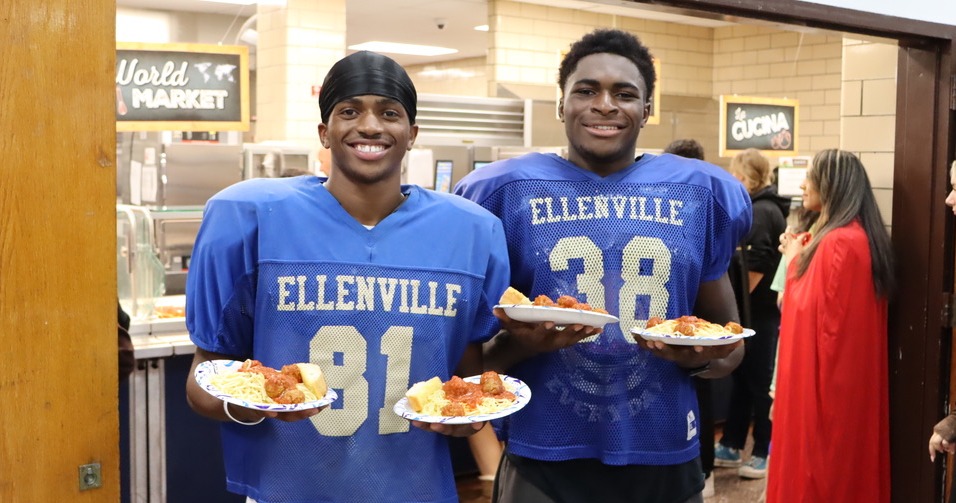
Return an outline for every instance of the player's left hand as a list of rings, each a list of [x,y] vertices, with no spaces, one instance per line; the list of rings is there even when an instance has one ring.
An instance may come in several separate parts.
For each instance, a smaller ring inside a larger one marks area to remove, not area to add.
[[[327,408],[327,406],[317,408],[297,411],[281,412],[275,413],[275,419],[287,422],[295,422],[311,418]]]
[[[472,435],[487,425],[487,422],[472,423],[466,424],[454,424],[430,423],[412,420],[412,425],[420,429],[453,437],[466,437]]]
[[[576,344],[585,338],[602,332],[601,328],[578,324],[559,326],[550,321],[531,323],[520,322],[509,318],[502,308],[495,308],[493,313],[499,320],[502,327],[512,335],[516,343],[521,346],[521,350],[529,355],[554,351],[570,347]]]
[[[635,334],[635,339],[640,346],[652,352],[656,356],[671,361],[684,368],[696,368],[704,366],[710,361],[726,358],[737,348],[744,344],[743,340],[738,340],[731,344],[711,346],[693,346],[669,345],[659,341],[648,341]]]

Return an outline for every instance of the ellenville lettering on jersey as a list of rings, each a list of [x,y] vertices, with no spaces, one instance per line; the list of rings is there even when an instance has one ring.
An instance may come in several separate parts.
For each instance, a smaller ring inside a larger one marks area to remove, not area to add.
[[[318,275],[313,278],[305,276],[281,276],[277,277],[278,295],[277,311],[378,311],[450,317],[457,316],[456,303],[462,291],[462,285],[429,281],[424,284],[421,280],[411,279],[339,275],[330,280],[326,275]]]
[[[567,197],[558,197],[556,201],[553,197],[532,198],[529,202],[531,211],[531,224],[535,225],[583,220],[620,219],[650,221],[682,227],[684,223],[678,216],[685,202],[678,200],[655,197],[612,195],[598,195],[596,196],[579,196],[572,199]]]

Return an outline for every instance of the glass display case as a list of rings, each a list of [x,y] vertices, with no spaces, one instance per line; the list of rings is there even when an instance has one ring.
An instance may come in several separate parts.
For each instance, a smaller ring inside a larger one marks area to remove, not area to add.
[[[165,272],[165,286],[166,296],[185,294],[185,282],[193,247],[202,221],[203,206],[178,206],[176,207],[152,208],[150,212],[154,228],[154,240],[159,258]]]
[[[154,225],[148,209],[144,207],[125,205],[116,205],[117,255],[117,285],[120,304],[135,322],[149,319],[155,315],[155,300],[165,294],[165,272],[154,241]]]

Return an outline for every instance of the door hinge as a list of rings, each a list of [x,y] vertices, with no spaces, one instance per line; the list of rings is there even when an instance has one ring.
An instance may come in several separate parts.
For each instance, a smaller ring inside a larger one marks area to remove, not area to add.
[[[943,293],[943,300],[941,312],[941,322],[945,327],[952,328],[956,328],[956,294],[950,293]]]

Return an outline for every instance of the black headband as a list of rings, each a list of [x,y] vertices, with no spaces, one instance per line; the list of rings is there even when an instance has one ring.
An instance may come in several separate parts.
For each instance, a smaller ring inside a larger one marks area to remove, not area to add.
[[[404,68],[387,56],[367,51],[360,51],[344,58],[335,63],[329,71],[323,83],[319,99],[320,113],[322,122],[327,124],[330,115],[335,105],[344,100],[355,96],[370,95],[382,96],[396,100],[404,107],[411,124],[415,124],[417,95],[414,85]]]

